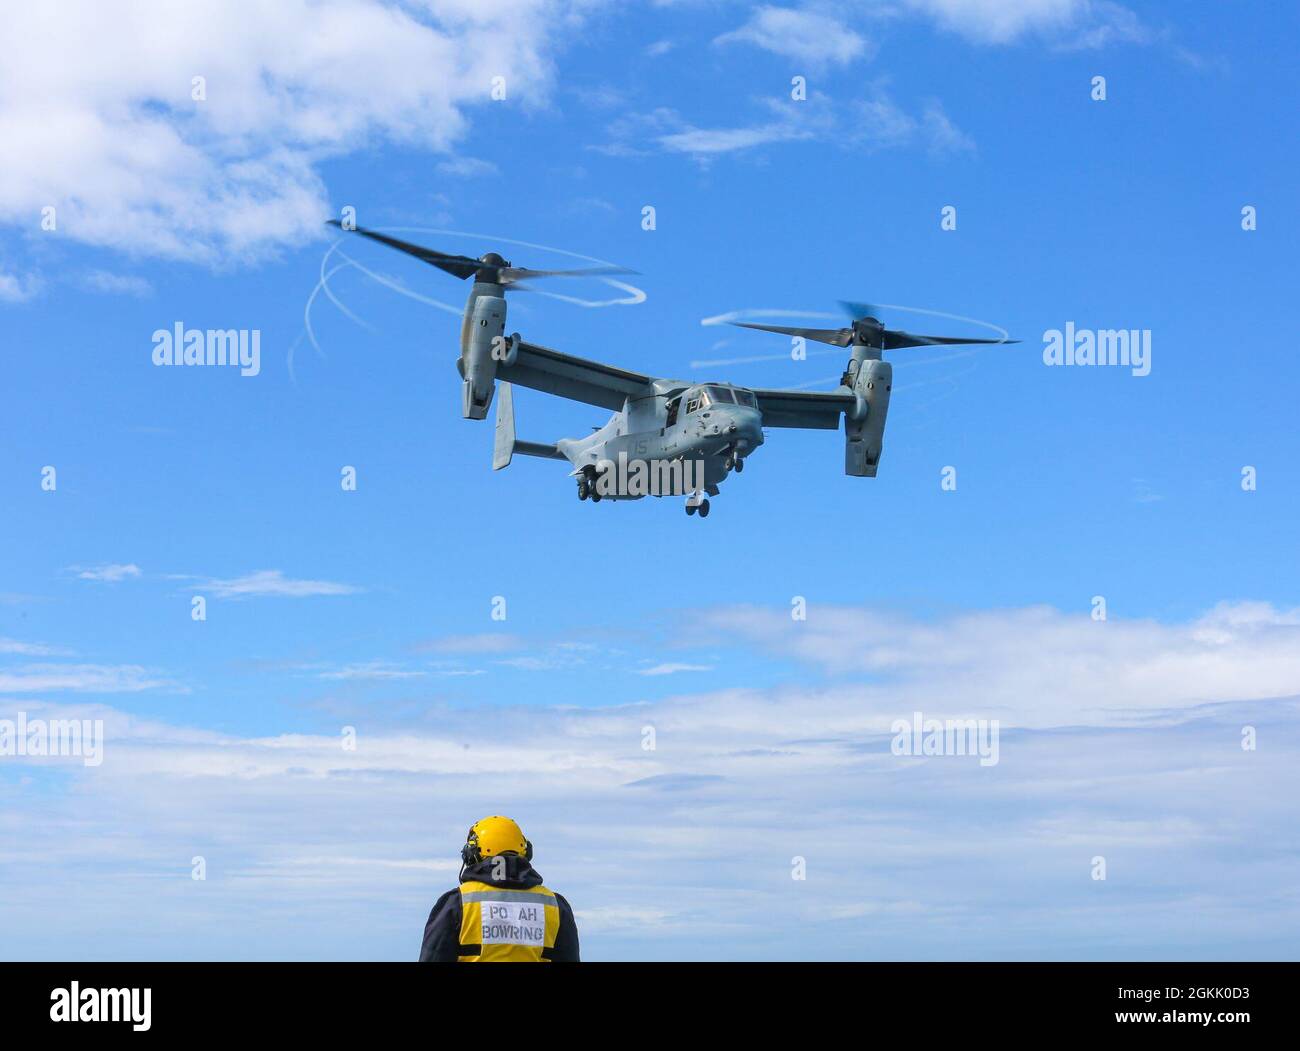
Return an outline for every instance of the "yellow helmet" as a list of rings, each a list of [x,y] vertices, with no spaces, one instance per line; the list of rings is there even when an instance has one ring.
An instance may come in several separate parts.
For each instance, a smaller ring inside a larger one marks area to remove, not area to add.
[[[462,858],[467,865],[475,863],[485,858],[507,853],[515,853],[530,861],[532,857],[532,846],[516,822],[505,816],[489,816],[475,823],[469,830],[466,843],[462,851]]]

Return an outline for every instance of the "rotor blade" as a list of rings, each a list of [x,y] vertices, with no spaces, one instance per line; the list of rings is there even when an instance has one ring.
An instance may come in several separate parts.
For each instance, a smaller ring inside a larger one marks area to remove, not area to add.
[[[840,306],[852,320],[860,320],[868,318],[880,319],[880,307],[870,303],[846,301],[840,300]]]
[[[630,269],[612,265],[568,270],[539,270],[517,267],[504,267],[500,269],[498,277],[501,284],[514,284],[519,281],[544,277],[575,277],[598,276],[618,274],[628,275],[637,273]]]
[[[737,322],[729,323],[741,327],[800,337],[839,347],[846,347],[850,345],[853,335],[851,329],[817,329],[775,326]]]
[[[450,255],[407,242],[378,232],[354,226],[350,231],[391,247],[417,258],[461,279],[466,279],[485,266],[480,261],[461,255]],[[331,219],[326,222],[340,229],[345,229],[338,220]]]
[[[945,337],[914,334],[896,330],[884,330],[883,349],[900,349],[912,347],[938,345],[1003,344],[1019,343],[1016,340]]]

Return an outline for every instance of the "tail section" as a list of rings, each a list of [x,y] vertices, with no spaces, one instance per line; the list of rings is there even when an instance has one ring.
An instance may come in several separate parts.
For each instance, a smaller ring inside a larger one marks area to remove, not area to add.
[[[521,441],[516,439],[512,384],[501,381],[498,385],[493,458],[493,470],[501,470],[510,464],[514,453],[544,458],[564,460],[565,458],[554,444],[550,444]]]

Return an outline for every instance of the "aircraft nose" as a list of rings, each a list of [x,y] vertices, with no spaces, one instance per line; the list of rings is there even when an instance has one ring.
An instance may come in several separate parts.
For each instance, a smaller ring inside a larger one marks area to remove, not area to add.
[[[730,412],[729,432],[734,436],[738,444],[742,444],[750,448],[754,448],[763,443],[763,438],[761,424],[761,415],[757,409],[737,406]]]

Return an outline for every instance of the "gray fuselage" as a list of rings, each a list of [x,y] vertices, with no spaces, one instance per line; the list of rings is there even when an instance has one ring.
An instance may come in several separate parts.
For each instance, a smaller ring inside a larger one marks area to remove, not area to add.
[[[735,465],[763,444],[762,416],[750,392],[724,384],[703,384],[627,399],[624,410],[614,414],[606,424],[585,438],[557,440],[556,447],[574,466],[576,474],[583,472],[608,479],[601,496],[612,499],[637,499],[646,495],[685,495],[703,490],[713,496]]]

